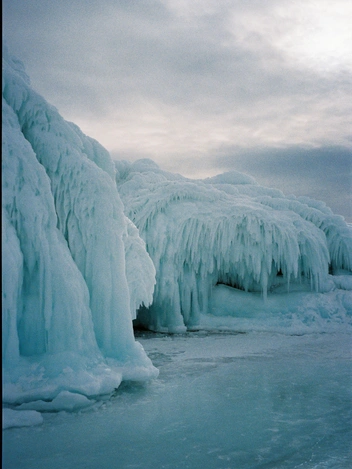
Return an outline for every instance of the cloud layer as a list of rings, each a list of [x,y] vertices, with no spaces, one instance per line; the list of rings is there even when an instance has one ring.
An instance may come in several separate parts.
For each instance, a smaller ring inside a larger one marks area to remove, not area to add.
[[[10,51],[24,61],[34,87],[59,109],[64,117],[77,123],[86,133],[96,138],[116,156],[127,158],[151,157],[165,168],[193,177],[205,177],[227,168],[244,170],[265,181],[269,171],[272,185],[278,187],[286,180],[288,171],[296,189],[315,197],[323,174],[329,172],[329,180],[324,187],[326,203],[335,199],[333,210],[351,218],[351,148],[352,36],[347,22],[352,12],[350,0],[291,1],[227,0],[143,0],[139,2],[124,0],[83,1],[3,0],[4,30]],[[341,162],[335,155],[344,155]]]

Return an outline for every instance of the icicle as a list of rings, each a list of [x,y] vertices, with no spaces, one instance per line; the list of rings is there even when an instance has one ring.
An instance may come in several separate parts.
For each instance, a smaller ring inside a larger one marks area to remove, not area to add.
[[[289,293],[291,283],[302,283],[302,277],[311,283],[317,292],[327,279],[330,257],[335,265],[349,265],[351,254],[347,248],[351,243],[352,236],[340,218],[335,218],[326,207],[296,199],[285,198],[280,191],[263,188],[235,175],[196,182],[161,171],[155,164],[145,162],[129,164],[124,161],[123,170],[118,174],[117,183],[126,211],[138,228],[156,268],[157,276],[157,285],[150,311],[143,315],[156,318],[168,304],[168,318],[163,315],[162,328],[175,321],[179,324],[180,308],[185,326],[193,324],[198,314],[208,312],[207,299],[212,287],[219,282],[250,292],[261,292],[265,298],[276,280],[276,272],[281,271]],[[190,281],[192,272],[196,280]]]

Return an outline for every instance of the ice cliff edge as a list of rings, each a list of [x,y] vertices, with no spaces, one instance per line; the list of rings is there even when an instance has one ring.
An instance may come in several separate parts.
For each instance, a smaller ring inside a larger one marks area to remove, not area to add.
[[[54,108],[32,89],[22,63],[8,55],[5,45],[3,52],[2,114],[3,121],[2,158],[2,248],[3,269],[2,273],[4,401],[9,404],[19,404],[40,399],[54,401],[61,392],[79,393],[89,397],[110,392],[119,386],[122,379],[143,379],[156,376],[157,372],[141,347],[134,339],[132,321],[136,307],[151,302],[155,279],[155,270],[135,227],[125,216],[115,182],[115,169],[108,153],[98,142],[85,136],[75,125],[65,121]],[[137,290],[131,279],[131,271],[142,280]]]

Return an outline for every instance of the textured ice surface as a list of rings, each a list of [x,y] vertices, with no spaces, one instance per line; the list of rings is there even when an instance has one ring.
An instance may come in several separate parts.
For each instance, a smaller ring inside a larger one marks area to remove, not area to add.
[[[3,271],[2,275],[4,402],[14,404],[44,399],[51,402],[47,407],[67,408],[69,397],[73,398],[73,405],[80,399],[114,391],[126,374],[129,379],[145,379],[156,375],[157,371],[134,338],[131,317],[135,312],[130,310],[151,302],[155,278],[154,268],[135,227],[125,217],[122,204],[116,189],[114,165],[107,151],[95,141],[87,137],[73,124],[66,122],[59,113],[31,88],[21,63],[9,56],[5,48],[3,52],[2,120],[2,251]],[[70,392],[62,399],[64,391]],[[74,393],[83,394],[78,399]],[[126,258],[130,265],[126,269]]]
[[[3,429],[11,428],[16,427],[22,427],[39,425],[43,423],[43,419],[42,415],[38,412],[34,410],[24,411],[17,411],[6,408],[2,410],[3,425]]]
[[[352,231],[342,217],[334,215],[324,203],[306,198],[285,197],[280,191],[261,187],[249,176],[233,172],[198,181],[191,180],[161,170],[151,160],[140,160],[134,163],[116,161],[116,178],[127,216],[133,220],[145,242],[156,269],[157,282],[152,307],[140,309],[137,322],[153,330],[179,332],[200,327],[204,322],[204,315],[214,314],[218,317],[226,315],[239,316],[250,314],[255,301],[257,310],[268,313],[274,302],[277,313],[295,315],[305,321],[305,303],[308,299],[310,313],[334,320],[336,314],[338,322],[352,314],[352,297],[350,276],[352,265]],[[226,285],[234,288],[231,303],[222,309],[224,303],[221,299],[214,304],[212,292],[220,299],[215,285]],[[329,274],[343,269],[343,275],[336,278]],[[298,291],[305,293],[299,297]]]
[[[44,424],[39,427],[6,430],[3,435],[3,464],[8,469],[80,468],[89,469],[133,468],[244,469],[349,469],[352,455],[351,409],[351,336],[347,334],[321,334],[289,335],[255,332],[246,334],[214,333],[188,333],[182,336],[167,336],[163,335],[139,337],[143,346],[160,370],[158,379],[143,385],[127,383],[121,386],[114,397],[98,407],[79,414],[43,414]]]
[[[269,294],[265,302],[259,293],[249,293],[223,285],[214,286],[209,306],[209,313],[200,316],[199,329],[210,330],[251,331],[276,331],[299,334],[303,333],[343,331],[352,330],[352,292],[335,288],[328,292],[322,293],[315,293],[301,288],[288,294],[284,291]],[[352,276],[343,276],[343,278],[352,279]]]
[[[84,396],[84,395],[67,391],[62,391],[51,401],[45,401],[41,400],[28,403],[24,403],[17,407],[17,410],[25,410],[28,408],[43,412],[54,411],[58,409],[66,411],[75,411],[87,407],[91,406],[96,402],[93,400],[91,400]]]

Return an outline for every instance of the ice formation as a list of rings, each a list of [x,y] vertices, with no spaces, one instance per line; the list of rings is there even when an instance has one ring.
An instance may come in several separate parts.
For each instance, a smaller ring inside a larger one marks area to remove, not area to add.
[[[114,165],[107,151],[95,141],[87,137],[73,124],[66,122],[57,111],[32,89],[21,63],[8,55],[6,48],[3,52],[3,86],[2,115],[3,119],[2,168],[2,248],[3,270],[2,282],[3,332],[4,402],[13,404],[43,399],[59,403],[58,394],[64,391],[90,396],[113,391],[123,379],[143,379],[157,375],[156,371],[140,345],[134,338],[131,316],[140,305],[150,303],[155,281],[154,266],[136,229],[123,213],[123,207],[116,188]],[[140,284],[136,286],[131,269]]]
[[[74,410],[90,406],[98,395],[109,394],[124,380],[148,379],[158,374],[139,343],[134,340],[132,321],[153,330],[175,332],[196,329],[228,326],[237,329],[254,325],[236,321],[240,316],[246,320],[254,317],[264,321],[278,314],[285,324],[301,314],[306,322],[320,321],[342,323],[352,315],[352,231],[343,218],[335,215],[323,203],[304,198],[286,197],[278,190],[261,187],[250,176],[235,172],[197,181],[163,171],[151,160],[112,162],[109,154],[99,143],[83,134],[77,126],[64,120],[57,111],[32,89],[22,64],[9,56],[5,48],[3,55],[2,259],[3,353],[3,400],[6,404],[7,426],[40,424],[40,415],[35,411]]]
[[[292,290],[316,292],[314,299],[317,311],[321,302],[319,295],[337,290],[338,286],[329,273],[342,269],[344,275],[352,271],[352,233],[342,217],[334,215],[324,203],[304,198],[286,197],[278,190],[261,187],[249,176],[235,172],[227,173],[203,180],[194,181],[163,171],[151,160],[140,160],[132,164],[122,161],[116,161],[116,178],[118,189],[125,206],[126,214],[137,226],[156,267],[157,281],[152,306],[141,308],[138,314],[138,323],[153,330],[174,332],[197,328],[204,323],[204,316],[218,308],[217,315],[241,314],[240,309],[235,306],[238,301],[243,304],[243,292],[248,299],[247,310],[254,295],[263,297],[258,304],[262,311],[268,311],[266,297]],[[220,297],[216,285],[226,285],[232,287],[231,314],[220,299],[215,306],[214,299]],[[348,315],[352,313],[351,291],[339,302],[339,307]],[[300,301],[291,303],[295,311],[301,310],[305,299],[301,294]],[[286,296],[286,304],[291,297]]]

